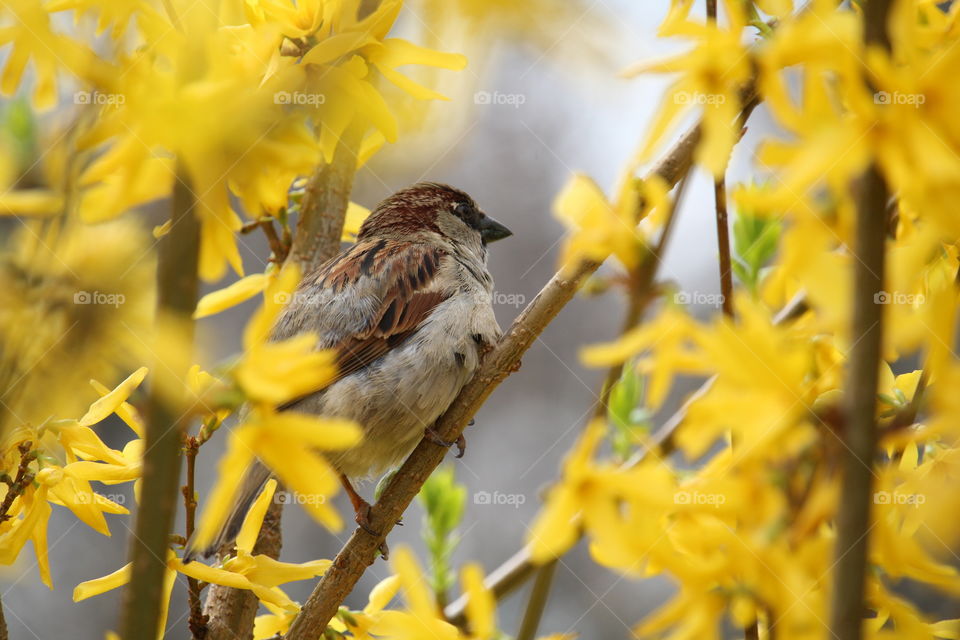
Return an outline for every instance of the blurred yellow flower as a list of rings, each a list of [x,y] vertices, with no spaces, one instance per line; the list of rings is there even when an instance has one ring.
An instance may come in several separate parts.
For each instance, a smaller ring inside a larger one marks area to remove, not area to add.
[[[741,107],[740,91],[751,76],[751,52],[742,44],[743,32],[746,23],[741,3],[727,0],[722,3],[729,23],[725,28],[713,23],[704,24],[691,21],[687,15],[690,2],[677,3],[676,7],[685,7],[682,12],[675,10],[666,20],[659,34],[667,36],[680,36],[695,40],[695,46],[688,52],[664,61],[639,63],[626,70],[624,75],[631,76],[646,72],[679,73],[680,77],[670,88],[653,123],[642,154],[642,159],[648,159],[672,128],[686,114],[697,107],[702,113],[702,139],[696,150],[696,160],[717,177],[722,176],[739,133],[739,126],[736,119]]]

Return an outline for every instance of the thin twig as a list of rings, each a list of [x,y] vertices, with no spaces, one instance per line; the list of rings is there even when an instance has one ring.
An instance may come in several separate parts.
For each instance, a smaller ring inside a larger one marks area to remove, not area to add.
[[[874,298],[884,287],[887,187],[877,165],[873,162],[859,183],[855,235],[854,285],[850,361],[845,387],[842,462],[842,482],[837,521],[836,560],[831,601],[830,629],[836,640],[859,640],[862,634],[868,539],[877,433],[875,411],[882,346],[882,307]],[[864,38],[867,45],[891,49],[886,24],[893,0],[870,0],[864,3]]]
[[[274,225],[274,217],[270,216],[265,216],[245,224],[240,231],[243,234],[247,234],[259,228],[263,231],[271,251],[270,262],[280,264],[284,263],[290,250],[290,244],[288,236],[285,241],[280,238]]]
[[[182,487],[185,515],[185,539],[189,540],[194,533],[196,509],[197,505],[195,483],[195,464],[200,445],[200,440],[192,436],[187,436],[184,443],[184,455],[186,463],[186,484]],[[203,613],[200,595],[201,588],[199,581],[194,578],[188,577],[188,599],[190,614],[188,625],[194,640],[202,640],[206,639],[208,617]]]
[[[359,527],[334,559],[332,566],[320,580],[288,631],[287,640],[306,640],[322,633],[342,602],[351,591],[365,570],[374,560],[378,548],[419,490],[423,483],[445,456],[446,449],[428,440],[423,440],[394,475],[381,498],[370,510],[370,528],[381,533],[376,536]],[[518,367],[521,357],[545,328],[574,296],[585,279],[599,268],[601,262],[585,261],[570,273],[564,270],[554,276],[515,321],[500,341],[484,359],[478,372],[434,425],[434,429],[439,438],[448,441],[455,441],[479,408],[499,384]],[[672,186],[690,167],[694,150],[700,138],[699,125],[683,136],[671,152],[653,171]]]
[[[554,578],[559,560],[555,558],[541,566],[538,570],[536,578],[532,587],[530,596],[517,636],[516,640],[534,640],[548,599],[551,585]]]
[[[0,602],[0,640],[9,640],[9,634],[3,610],[2,602]]]
[[[11,479],[5,474],[3,480],[8,486],[4,499],[0,506],[0,523],[5,522],[11,518],[9,511],[14,502],[33,481],[34,475],[29,467],[30,463],[37,458],[37,451],[32,448],[32,441],[24,441],[18,445],[17,449],[20,454],[20,460],[15,478]]]
[[[169,391],[180,387],[178,376],[187,372],[173,372],[163,366],[153,367],[154,380],[151,385],[148,403],[140,503],[130,549],[132,572],[121,615],[121,637],[127,640],[156,636],[162,598],[162,589],[170,532],[173,524],[181,462],[180,448],[190,415],[176,408],[169,397]],[[192,316],[197,300],[200,225],[193,209],[195,203],[185,173],[178,171],[172,198],[171,231],[160,241],[157,271],[157,318],[162,329],[174,320],[184,332],[177,336],[192,344],[194,324]]]
[[[732,319],[734,315],[733,304],[733,287],[730,244],[728,222],[727,200],[725,179],[722,175],[714,182],[714,190],[716,213],[716,223],[719,257],[719,271],[722,300],[722,307],[724,314]]]
[[[628,305],[619,336],[626,333],[638,324],[651,300],[656,296],[657,292],[654,282],[659,267],[662,262],[665,249],[675,223],[677,207],[683,196],[688,181],[686,172],[670,205],[662,231],[655,247],[648,251],[640,266],[629,278],[629,287]],[[605,415],[608,408],[610,393],[622,373],[624,362],[610,367],[605,378],[598,401],[595,405],[593,415],[598,418]]]

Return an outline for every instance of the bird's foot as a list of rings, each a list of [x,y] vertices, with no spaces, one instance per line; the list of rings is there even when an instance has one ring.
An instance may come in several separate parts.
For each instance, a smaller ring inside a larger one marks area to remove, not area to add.
[[[343,474],[340,474],[340,480],[350,500],[355,512],[355,521],[357,525],[367,533],[375,537],[381,537],[383,534],[373,528],[370,520],[371,512],[371,506],[354,488],[347,477]],[[378,551],[382,559],[385,560],[389,558],[389,547],[384,539],[378,547]],[[402,524],[399,520],[397,524]]]
[[[455,455],[456,458],[462,458],[465,452],[466,446],[466,441],[464,435],[460,434],[455,441],[447,441],[441,438],[437,431],[432,427],[426,427],[424,434],[425,439],[439,446],[449,448],[455,445],[457,446],[457,452]]]

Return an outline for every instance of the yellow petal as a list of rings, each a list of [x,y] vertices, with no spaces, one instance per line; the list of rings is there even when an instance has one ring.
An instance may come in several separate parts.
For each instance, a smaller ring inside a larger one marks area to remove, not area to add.
[[[262,423],[264,428],[269,430],[273,436],[292,444],[303,445],[325,450],[342,450],[356,445],[362,439],[362,430],[357,424],[350,420],[331,418],[320,418],[306,414],[287,411],[273,414]]]
[[[212,542],[231,509],[236,492],[250,463],[253,459],[252,441],[255,433],[250,426],[242,426],[235,429],[230,435],[227,449],[218,466],[219,478],[211,492],[195,535],[194,548],[205,548]]]
[[[367,605],[364,609],[364,613],[370,614],[381,611],[395,596],[400,586],[399,576],[390,576],[377,584],[370,592]]]
[[[559,556],[572,546],[576,540],[577,521],[580,508],[573,491],[564,485],[559,485],[550,491],[545,506],[535,521],[528,535],[532,561],[540,563]]]
[[[277,485],[277,480],[270,478],[245,516],[240,532],[236,539],[237,549],[251,553],[262,525],[265,516],[275,492]]]
[[[128,583],[130,579],[132,563],[128,564],[114,572],[103,577],[83,582],[77,585],[73,592],[73,601],[77,602],[119,587]]]
[[[479,565],[469,564],[462,569],[462,581],[464,594],[468,596],[466,615],[469,622],[472,635],[478,638],[488,638],[493,636],[496,628],[495,614],[496,606],[493,594],[483,585],[483,572]]]
[[[113,390],[92,404],[86,413],[78,422],[83,426],[88,426],[98,423],[116,411],[127,399],[140,384],[148,373],[147,367],[141,367],[129,376]]]
[[[268,283],[268,278],[265,274],[257,273],[241,279],[224,288],[205,295],[199,300],[193,317],[197,319],[206,317],[240,304],[264,290]]]

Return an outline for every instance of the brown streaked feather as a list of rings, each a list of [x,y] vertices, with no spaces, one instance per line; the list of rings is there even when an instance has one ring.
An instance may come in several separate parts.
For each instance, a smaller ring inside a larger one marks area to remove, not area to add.
[[[339,368],[336,380],[362,369],[404,342],[429,315],[434,308],[449,296],[447,292],[425,291],[437,273],[444,253],[441,249],[420,244],[382,239],[357,245],[331,264],[320,281],[320,285],[341,289],[361,275],[381,274],[386,284],[381,304],[369,322],[365,323],[366,329],[351,335],[334,348],[339,352],[337,363]]]

